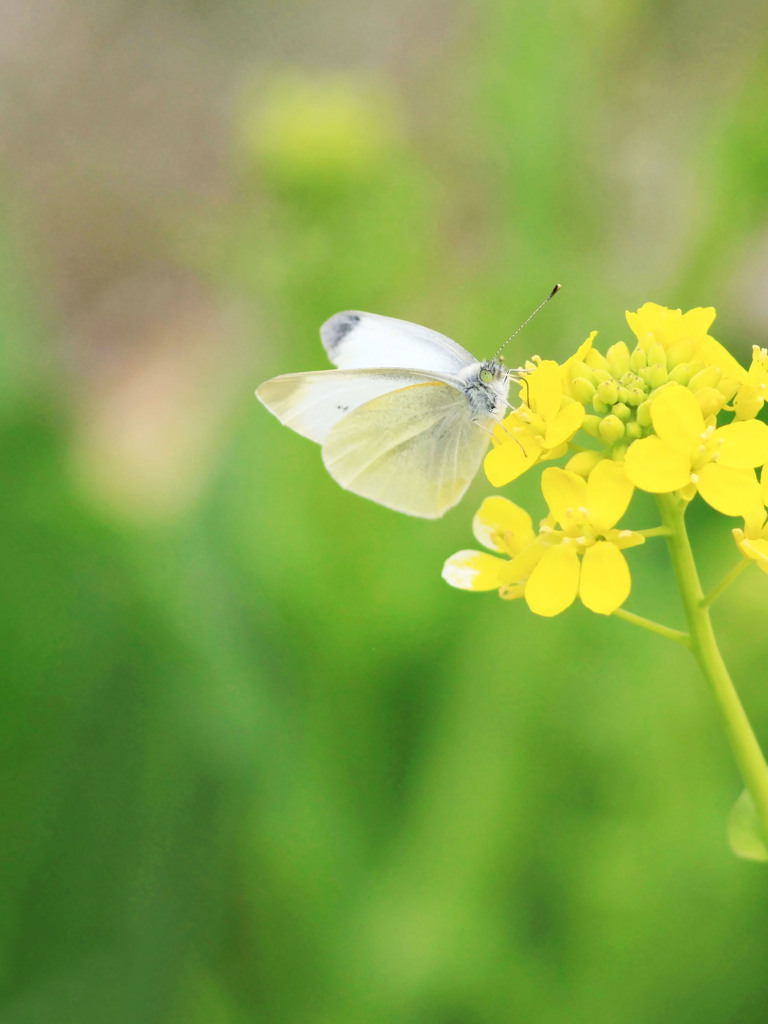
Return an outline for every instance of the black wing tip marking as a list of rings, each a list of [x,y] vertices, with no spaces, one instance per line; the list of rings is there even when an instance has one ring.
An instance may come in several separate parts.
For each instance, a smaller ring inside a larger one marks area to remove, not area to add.
[[[323,324],[320,329],[321,339],[328,355],[333,360],[334,355],[343,340],[359,323],[361,319],[361,314],[354,312],[342,312],[334,315]]]

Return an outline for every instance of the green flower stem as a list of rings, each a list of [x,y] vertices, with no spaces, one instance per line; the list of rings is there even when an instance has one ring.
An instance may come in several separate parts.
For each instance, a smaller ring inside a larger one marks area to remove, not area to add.
[[[647,539],[649,538],[661,536],[669,536],[670,532],[666,526],[659,526],[653,528],[637,531],[639,533]]]
[[[685,647],[689,647],[689,634],[660,624],[631,612],[623,608],[617,608],[612,615],[652,632],[679,643]]]
[[[741,562],[737,563],[715,587],[701,601],[703,607],[709,607],[720,595],[751,563],[749,559],[744,558]]]
[[[670,534],[666,539],[674,572],[680,592],[690,633],[690,649],[708,683],[720,711],[733,752],[742,777],[751,795],[765,836],[768,837],[768,767],[718,648],[684,522],[685,503],[673,494],[656,495],[663,524],[669,528]]]

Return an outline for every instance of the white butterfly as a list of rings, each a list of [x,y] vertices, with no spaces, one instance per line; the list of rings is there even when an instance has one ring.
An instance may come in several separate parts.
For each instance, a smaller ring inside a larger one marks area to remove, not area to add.
[[[322,446],[323,462],[331,475],[343,488],[405,514],[436,519],[459,501],[479,469],[493,429],[508,407],[507,394],[513,373],[495,360],[480,362],[454,341],[436,332],[405,321],[369,313],[349,311],[335,314],[319,330],[329,359],[338,369],[282,375],[267,381],[256,390],[257,397],[285,425]]]

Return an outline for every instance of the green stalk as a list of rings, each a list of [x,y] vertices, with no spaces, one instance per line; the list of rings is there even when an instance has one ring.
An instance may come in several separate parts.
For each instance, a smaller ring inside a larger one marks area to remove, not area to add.
[[[710,606],[731,583],[751,564],[749,559],[743,558],[741,562],[737,563],[726,575],[704,598],[703,603],[706,606]]]
[[[751,794],[767,843],[768,839],[768,767],[718,648],[709,613],[698,575],[684,521],[685,504],[674,494],[656,495],[663,523],[670,531],[666,539],[674,572],[680,592],[689,629],[690,638],[689,647],[709,685],[721,714],[736,761],[745,784]]]
[[[678,643],[685,647],[689,647],[689,637],[687,633],[668,627],[628,611],[623,608],[618,608],[612,613],[615,617],[619,618]]]

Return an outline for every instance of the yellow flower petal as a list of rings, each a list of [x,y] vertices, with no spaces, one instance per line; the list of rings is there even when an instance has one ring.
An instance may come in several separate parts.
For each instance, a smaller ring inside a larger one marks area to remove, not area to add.
[[[535,540],[527,546],[510,561],[504,563],[500,571],[500,580],[502,585],[506,586],[526,582],[548,548],[543,544]]]
[[[768,540],[762,539],[744,539],[739,546],[742,553],[753,560],[763,572],[768,573]]]
[[[627,451],[624,464],[625,473],[636,487],[652,493],[665,493],[680,489],[690,482],[690,456],[657,437],[649,437],[633,442]]]
[[[564,468],[569,471],[581,476],[587,478],[598,463],[604,460],[603,454],[595,450],[585,450],[574,455],[566,464]]]
[[[507,499],[499,496],[492,496],[483,501],[473,520],[473,531],[476,538],[485,548],[505,553],[516,553],[534,539],[531,517],[526,511]]]
[[[560,458],[567,454],[568,448],[568,444],[564,443],[552,449],[542,451],[541,461],[552,461]]]
[[[496,423],[493,429],[492,439],[495,445],[506,444],[516,432],[520,431],[525,434],[531,433],[528,421],[521,414],[520,410],[514,409],[502,420]]]
[[[587,483],[582,477],[556,467],[552,467],[544,470],[541,477],[541,486],[543,495],[552,514],[557,522],[562,525],[570,518],[569,510],[574,510],[586,506],[587,492]]]
[[[501,487],[515,479],[536,463],[542,451],[541,445],[530,435],[516,432],[513,437],[507,437],[505,441],[489,451],[484,460],[484,470],[489,481],[493,486]]]
[[[655,434],[674,447],[688,451],[696,444],[705,427],[704,417],[696,397],[687,389],[677,384],[669,384],[658,391],[651,401],[651,418]]]
[[[615,545],[606,541],[601,541],[585,550],[582,560],[579,595],[584,605],[597,614],[609,615],[622,605],[630,593],[631,583],[629,569],[625,558]]]
[[[547,549],[528,580],[525,590],[525,599],[531,611],[541,616],[552,617],[562,612],[572,604],[578,592],[580,566],[578,556],[572,545],[561,544]]]
[[[679,309],[673,310],[648,301],[634,313],[626,312],[626,319],[641,346],[645,347],[657,341],[668,353],[673,353],[670,365],[690,357],[706,335],[716,315],[714,308],[695,308],[683,314]]]
[[[763,466],[761,473],[761,494],[764,505],[768,506],[768,464]]]
[[[719,389],[712,387],[704,387],[695,393],[695,396],[705,420],[717,415],[721,411],[727,400],[720,391]]]
[[[625,311],[625,317],[630,328],[640,343],[651,340],[654,328],[659,324],[659,311],[666,311],[655,303],[646,303],[635,312]]]
[[[534,372],[527,376],[529,396],[526,403],[536,414],[546,421],[552,420],[558,412],[562,398],[562,388],[559,365],[554,360],[543,360],[538,366]]]
[[[562,364],[560,368],[563,393],[574,398],[572,383],[572,372],[574,364],[583,362],[592,347],[593,340],[597,333],[593,330],[588,337],[570,357]]]
[[[586,414],[586,410],[581,403],[574,401],[566,404],[554,417],[548,424],[543,446],[547,449],[551,449],[571,439],[580,427]]]
[[[733,528],[732,533],[735,543],[740,553],[745,557],[749,557],[743,549],[743,543],[746,538],[745,531],[740,528]]]
[[[589,511],[589,521],[598,533],[603,533],[612,527],[624,514],[632,497],[634,486],[625,473],[623,466],[606,458],[594,468],[587,481],[587,496],[586,505]]]
[[[762,409],[764,402],[764,391],[756,384],[748,383],[740,387],[734,399],[733,404],[737,420],[746,420],[754,418]]]
[[[640,533],[625,529],[620,530],[614,529],[606,532],[605,539],[622,550],[631,547],[637,546],[645,543],[646,538]]]
[[[692,337],[706,336],[716,316],[716,311],[714,307],[695,307],[682,315],[679,329],[681,335],[686,334]]]
[[[762,506],[760,490],[756,477],[751,470],[735,469],[723,466],[718,463],[707,463],[698,473],[697,488],[700,495],[710,506],[727,516],[740,516],[746,519],[753,519]]]
[[[723,377],[739,383],[745,382],[748,378],[748,372],[730,353],[727,349],[713,338],[706,335],[695,352],[697,359],[703,360],[706,365],[715,366],[721,369]]]
[[[752,361],[747,374],[748,378],[756,383],[768,380],[768,348],[752,345]]]
[[[506,563],[502,560],[488,553],[469,550],[464,550],[458,552],[447,559],[443,567],[442,576],[450,585],[459,589],[475,591],[485,591],[494,590],[500,588],[499,571]]]
[[[761,505],[755,505],[744,517],[744,529],[747,537],[751,539],[757,539],[763,537],[768,537],[768,520],[766,520],[766,509]]]
[[[758,420],[746,420],[732,423],[717,429],[712,437],[718,441],[718,462],[726,467],[746,469],[760,466],[768,462],[768,425]]]

